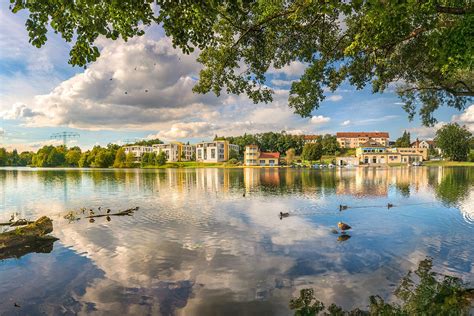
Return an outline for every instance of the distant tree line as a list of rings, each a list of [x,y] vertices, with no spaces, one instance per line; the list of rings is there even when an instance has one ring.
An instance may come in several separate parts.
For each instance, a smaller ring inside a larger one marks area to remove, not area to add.
[[[245,134],[240,136],[220,137],[216,135],[214,140],[226,140],[233,144],[239,145],[240,149],[239,156],[242,157],[245,149],[245,146],[254,144],[259,146],[261,151],[278,152],[284,156],[291,149],[291,155],[302,155],[305,145],[304,135],[295,135],[289,134],[284,131],[281,132],[269,132],[253,134]],[[322,155],[335,155],[340,149],[336,136],[327,134],[326,135],[318,137],[315,142],[321,145]]]
[[[90,150],[82,151],[80,147],[76,146],[68,148],[63,145],[58,146],[46,145],[40,148],[37,152],[27,151],[18,154],[17,150],[8,151],[4,148],[0,148],[0,166],[21,166],[44,167],[63,167],[108,168],[110,167],[123,168],[135,167],[139,165],[135,160],[133,153],[125,154],[125,150],[122,146],[115,144],[109,144],[105,147],[95,146]],[[157,155],[153,153],[147,153],[142,158],[142,166],[151,165],[163,165],[166,161],[166,156],[164,153]],[[162,141],[158,139],[140,141],[134,144],[138,146],[149,146],[162,143]]]

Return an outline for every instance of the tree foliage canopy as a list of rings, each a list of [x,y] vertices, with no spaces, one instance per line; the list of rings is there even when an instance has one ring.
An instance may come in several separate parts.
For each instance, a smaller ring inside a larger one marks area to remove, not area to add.
[[[289,105],[300,115],[307,116],[323,102],[325,89],[335,90],[345,81],[359,89],[371,84],[373,92],[386,91],[391,83],[396,82],[406,110],[411,118],[418,112],[425,125],[436,123],[433,113],[441,104],[463,110],[467,101],[474,96],[474,4],[469,0],[390,1],[367,0],[344,1],[334,0],[323,1],[303,0],[176,1],[156,0],[87,1],[39,1],[11,0],[11,10],[15,13],[24,9],[29,11],[26,27],[33,45],[40,47],[47,41],[48,25],[68,42],[73,42],[70,53],[70,64],[83,66],[97,59],[100,52],[94,41],[100,36],[114,40],[120,38],[127,39],[145,33],[143,25],[161,24],[174,45],[187,54],[199,48],[199,60],[204,66],[200,73],[200,79],[194,90],[201,93],[214,92],[217,96],[223,91],[238,94],[246,93],[254,102],[271,102],[273,90],[266,85],[268,72],[272,68],[279,69],[293,62],[302,62],[306,68],[304,74],[290,86]]]
[[[404,131],[402,136],[397,139],[395,143],[395,147],[410,147],[411,145],[411,137],[410,132]]]
[[[468,154],[470,150],[470,143],[472,135],[465,127],[461,126],[456,123],[452,123],[446,125],[442,127],[436,132],[436,136],[435,141],[437,145],[442,151],[443,156],[449,159],[456,161],[466,161]]]
[[[321,141],[319,141],[315,143],[308,143],[304,145],[301,157],[305,160],[312,162],[313,161],[320,160],[323,154],[323,146]]]

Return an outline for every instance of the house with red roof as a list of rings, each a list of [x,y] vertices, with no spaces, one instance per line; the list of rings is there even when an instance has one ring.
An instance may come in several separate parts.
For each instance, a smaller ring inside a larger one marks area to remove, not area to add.
[[[249,145],[245,147],[244,158],[244,164],[247,166],[279,166],[280,153],[276,152],[261,152],[257,145]]]

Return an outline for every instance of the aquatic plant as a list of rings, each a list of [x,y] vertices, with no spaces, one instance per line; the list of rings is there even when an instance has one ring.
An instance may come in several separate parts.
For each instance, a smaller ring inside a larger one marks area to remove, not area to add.
[[[385,302],[381,296],[377,295],[370,296],[368,310],[361,310],[357,308],[350,311],[347,311],[333,303],[326,308],[324,304],[315,297],[313,289],[301,289],[299,297],[291,299],[289,305],[290,309],[294,310],[296,315],[300,316],[321,315],[396,315],[469,315],[470,306],[474,298],[474,289],[470,288],[459,278],[440,274],[432,271],[433,264],[431,258],[426,258],[420,262],[417,268],[414,272],[410,271],[401,281],[394,294],[401,300],[401,304]]]

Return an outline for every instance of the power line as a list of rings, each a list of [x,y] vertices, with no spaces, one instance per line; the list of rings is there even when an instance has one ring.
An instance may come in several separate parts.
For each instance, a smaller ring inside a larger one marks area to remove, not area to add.
[[[80,137],[80,134],[75,132],[58,132],[60,133],[56,133],[52,134],[50,138],[53,139],[62,139],[63,141],[63,145],[65,146],[67,145],[67,141],[72,138]]]

